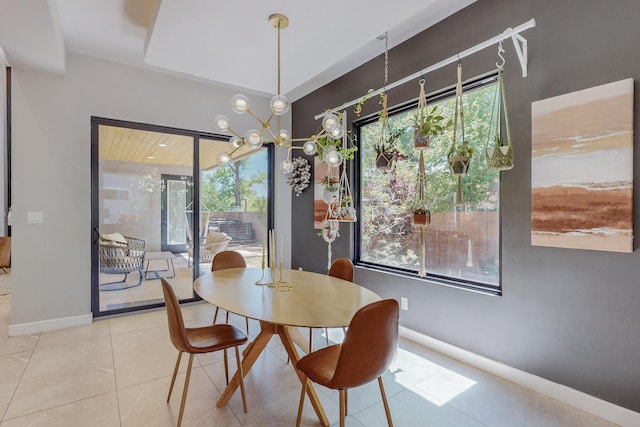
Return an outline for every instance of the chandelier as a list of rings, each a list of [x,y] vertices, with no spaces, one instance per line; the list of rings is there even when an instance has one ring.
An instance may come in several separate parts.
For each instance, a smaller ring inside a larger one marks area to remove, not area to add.
[[[138,183],[138,188],[143,191],[151,193],[157,190],[163,191],[165,188],[164,182],[162,181],[160,172],[158,168],[150,167],[145,167],[140,178],[139,176]]]
[[[295,168],[290,156],[292,149],[302,149],[306,155],[315,155],[318,150],[318,139],[325,137],[337,140],[343,137],[344,129],[338,116],[332,113],[326,114],[323,118],[321,131],[316,135],[306,138],[292,138],[287,130],[281,128],[281,117],[289,111],[290,101],[281,93],[280,76],[280,32],[289,26],[289,19],[283,14],[272,14],[269,18],[269,22],[277,31],[277,94],[272,97],[270,101],[271,116],[265,120],[256,115],[250,108],[248,98],[242,94],[236,94],[231,98],[232,110],[239,115],[247,113],[259,123],[259,128],[250,129],[243,135],[231,128],[229,118],[224,115],[217,115],[214,122],[221,131],[233,134],[230,140],[233,150],[229,152],[225,151],[219,153],[217,159],[220,164],[229,163],[238,149],[242,146],[246,146],[253,150],[257,150],[266,143],[272,143],[279,148],[287,149],[287,158],[280,163],[281,173],[288,174]],[[331,166],[337,166],[343,163],[343,156],[330,145],[329,151],[323,153],[322,159]],[[304,143],[300,146],[293,145],[294,143]],[[275,124],[271,123],[275,120]]]

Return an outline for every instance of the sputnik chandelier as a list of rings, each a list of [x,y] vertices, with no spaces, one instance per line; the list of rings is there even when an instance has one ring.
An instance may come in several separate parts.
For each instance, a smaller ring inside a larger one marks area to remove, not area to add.
[[[280,163],[280,169],[282,173],[289,174],[294,167],[291,157],[291,149],[302,149],[306,155],[315,155],[318,150],[318,139],[325,137],[337,140],[343,137],[344,130],[339,117],[332,113],[326,114],[323,118],[321,131],[316,135],[306,138],[292,138],[287,130],[281,128],[281,117],[289,111],[290,101],[281,93],[280,74],[280,31],[288,27],[289,21],[285,15],[279,14],[272,14],[269,18],[269,22],[278,32],[277,67],[277,94],[272,97],[270,101],[271,116],[267,120],[263,120],[250,109],[248,98],[242,94],[237,94],[232,97],[232,110],[238,114],[248,113],[260,123],[260,129],[250,129],[243,136],[231,128],[229,118],[224,115],[216,116],[215,123],[221,131],[233,134],[230,140],[233,148],[231,152],[220,152],[217,157],[218,163],[223,164],[229,163],[238,149],[245,145],[254,150],[258,149],[266,143],[272,143],[279,148],[287,149],[287,158]],[[329,146],[328,151],[323,153],[322,159],[331,166],[339,166],[343,161],[343,156],[335,150],[335,146]],[[303,143],[300,147],[293,144],[297,142]],[[272,122],[275,118],[275,129],[272,128]]]

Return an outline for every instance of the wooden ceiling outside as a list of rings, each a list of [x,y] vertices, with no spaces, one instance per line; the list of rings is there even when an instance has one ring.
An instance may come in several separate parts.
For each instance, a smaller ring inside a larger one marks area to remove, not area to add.
[[[179,135],[143,130],[103,125],[99,125],[99,153],[100,159],[116,161],[192,167],[193,162],[193,138],[189,136]],[[200,167],[202,171],[218,166],[217,155],[222,151],[230,152],[232,148],[228,141],[200,138]],[[247,156],[251,151],[248,147],[241,147],[233,156],[234,160]]]

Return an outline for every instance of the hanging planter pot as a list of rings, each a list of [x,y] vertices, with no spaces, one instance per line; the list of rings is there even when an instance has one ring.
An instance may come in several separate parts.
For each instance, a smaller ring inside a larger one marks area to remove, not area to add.
[[[393,153],[391,152],[380,152],[377,154],[376,161],[376,167],[380,169],[389,169],[391,166],[393,158]]]
[[[413,215],[413,221],[416,226],[425,226],[430,224],[431,218],[431,212],[427,209],[428,210],[422,209],[415,209]]]
[[[442,134],[447,128],[451,126],[452,121],[444,122],[444,117],[436,113],[437,106],[434,106],[429,112],[427,109],[425,89],[424,90],[425,80],[422,79],[419,81],[420,89],[418,100],[418,113],[414,119],[414,149],[421,150],[429,148],[432,139]]]
[[[510,127],[508,117],[508,112],[506,104],[503,74],[501,67],[498,74],[498,83],[492,111],[491,121],[493,122],[495,112],[495,135],[490,145],[489,138],[485,150],[487,165],[488,169],[501,171],[512,169],[514,165],[514,155],[510,135]],[[499,134],[501,130],[501,110],[504,116],[504,121],[506,132],[506,140],[502,138]]]
[[[462,177],[466,175],[467,173],[471,158],[471,156],[465,155],[454,155],[448,158],[450,171],[453,175]]]
[[[416,128],[414,131],[414,148],[419,150],[429,148],[431,142],[431,138],[426,136],[421,133],[421,129]]]

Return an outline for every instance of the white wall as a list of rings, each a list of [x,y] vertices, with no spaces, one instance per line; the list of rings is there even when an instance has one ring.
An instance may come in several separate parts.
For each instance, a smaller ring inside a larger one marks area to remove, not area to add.
[[[98,116],[216,133],[212,119],[218,114],[228,114],[235,129],[244,130],[255,126],[255,121],[247,115],[237,116],[231,111],[229,99],[235,93],[229,90],[75,54],[68,54],[66,74],[61,76],[27,69],[13,69],[13,158],[13,227],[12,310],[10,334],[26,333],[84,321],[89,317],[91,297],[90,280],[91,216],[90,159],[90,116]],[[290,190],[280,177],[276,185],[277,228],[290,236]],[[267,116],[268,99],[250,95],[252,108],[259,116]],[[44,224],[27,224],[28,211],[44,212]],[[290,260],[290,247],[288,243],[285,257]],[[284,126],[290,128],[290,120],[287,116]],[[281,159],[284,153],[277,153],[276,158]]]

